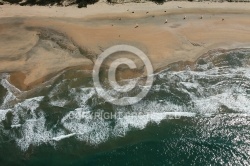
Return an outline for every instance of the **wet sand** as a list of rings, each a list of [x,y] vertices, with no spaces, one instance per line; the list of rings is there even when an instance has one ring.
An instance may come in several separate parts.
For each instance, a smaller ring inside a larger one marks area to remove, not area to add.
[[[199,57],[211,50],[216,49],[228,49],[250,47],[250,11],[248,6],[243,3],[202,3],[173,2],[162,5],[156,5],[152,3],[138,4],[128,4],[113,6],[100,3],[91,6],[86,9],[79,9],[71,7],[51,7],[53,8],[35,6],[31,7],[10,6],[6,5],[2,6],[0,18],[0,73],[11,73],[10,82],[22,90],[30,89],[49,79],[58,73],[66,69],[77,66],[87,70],[92,70],[96,57],[105,49],[117,44],[127,44],[135,46],[142,50],[150,59],[155,71],[159,71],[171,63],[179,61],[188,61],[193,62]],[[166,19],[168,19],[168,23],[164,24]],[[139,28],[134,28],[137,23]],[[183,6],[179,9],[177,6]],[[185,15],[187,19],[183,19]]]

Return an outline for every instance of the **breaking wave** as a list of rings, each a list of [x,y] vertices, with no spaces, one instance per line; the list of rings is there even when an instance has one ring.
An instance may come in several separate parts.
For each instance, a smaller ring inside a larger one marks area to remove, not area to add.
[[[0,96],[3,100],[0,107],[0,134],[14,140],[21,150],[26,151],[31,145],[36,146],[43,144],[48,144],[54,146],[63,139],[72,139],[85,142],[91,145],[97,145],[105,142],[111,139],[119,139],[119,137],[125,137],[127,133],[133,130],[141,130],[147,128],[148,125],[153,124],[159,125],[164,120],[178,119],[184,117],[210,117],[214,115],[228,114],[233,113],[244,115],[249,115],[250,111],[250,50],[246,49],[240,49],[223,52],[213,52],[200,58],[193,64],[183,66],[183,62],[172,64],[166,69],[160,72],[155,74],[154,83],[149,93],[143,100],[136,104],[124,107],[111,105],[98,97],[92,84],[80,77],[78,78],[68,79],[67,73],[63,73],[45,92],[39,92],[28,98],[20,98],[18,94],[23,93],[8,83],[8,75],[1,75],[1,88],[7,91]]]

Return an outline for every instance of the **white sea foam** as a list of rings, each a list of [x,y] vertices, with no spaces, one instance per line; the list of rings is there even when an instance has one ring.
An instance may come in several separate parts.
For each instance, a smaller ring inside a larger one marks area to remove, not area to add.
[[[37,109],[38,108],[41,101],[43,100],[44,96],[38,96],[40,97],[36,97],[28,99],[25,100],[21,103],[16,104],[14,108],[16,109],[14,110],[24,109],[33,111]]]
[[[6,75],[4,79],[1,79],[1,85],[7,89],[7,90],[12,92],[13,93],[20,93],[21,91],[17,88],[8,82],[9,75]]]
[[[105,110],[96,110],[87,105],[87,101],[95,96],[95,92],[94,88],[74,88],[70,90],[69,97],[78,103],[79,108],[69,112],[59,122],[64,126],[56,130],[47,127],[46,122],[45,113],[39,109],[40,102],[43,100],[43,96],[28,99],[16,105],[12,108],[7,110],[0,110],[0,124],[7,118],[6,113],[11,112],[12,116],[11,123],[11,130],[19,130],[22,135],[17,137],[16,134],[10,134],[20,148],[25,151],[32,145],[37,146],[44,143],[48,143],[53,145],[58,141],[71,137],[96,145],[104,142],[111,138],[124,137],[130,130],[140,130],[144,129],[151,124],[159,124],[174,118],[177,119],[181,117],[193,117],[198,114],[207,117],[211,117],[220,111],[221,106],[225,106],[230,109],[239,113],[242,117],[250,115],[250,97],[246,90],[250,86],[247,81],[250,77],[250,68],[245,68],[214,67],[210,64],[209,66],[203,66],[204,71],[193,71],[189,70],[176,72],[162,72],[157,74],[163,83],[152,87],[153,93],[161,91],[166,91],[170,92],[170,88],[173,84],[177,90],[187,94],[188,101],[182,105],[175,104],[162,98],[157,101],[145,100],[128,107],[123,107],[113,106],[114,112],[120,116],[115,116],[112,120],[101,116],[99,117],[94,116],[93,112],[105,113]],[[49,94],[51,100],[50,104],[54,106],[64,107],[68,100],[53,98],[59,94],[61,87],[67,82],[63,81],[57,84]],[[15,99],[14,92],[9,90],[4,102],[6,104]],[[201,79],[211,80],[216,79],[215,84],[203,84],[198,81]],[[9,85],[7,80],[0,82],[8,89],[15,89]],[[229,87],[226,85],[232,85],[230,81],[234,81],[234,85]],[[242,83],[243,77],[246,81]]]
[[[66,105],[68,101],[66,100],[55,100],[53,101],[52,102],[51,100],[50,105],[60,107],[64,107]]]
[[[121,107],[117,111],[117,116],[113,116],[115,122],[115,126],[111,128],[109,119],[106,119],[102,117],[96,117],[91,112],[89,107],[79,108],[75,110],[70,112],[62,118],[61,122],[66,129],[71,132],[76,134],[76,138],[82,141],[85,141],[91,144],[98,144],[106,141],[111,137],[118,137],[125,136],[126,133],[132,129],[137,129],[141,130],[145,128],[149,123],[154,123],[159,124],[162,120],[167,119],[172,119],[178,117],[178,118],[182,116],[188,117],[195,116],[195,113],[188,112],[184,112],[183,107],[174,105],[170,103],[165,103],[161,104],[156,102],[142,102],[138,104],[132,106],[132,112],[125,112],[127,111],[125,107]],[[103,110],[99,110],[100,112],[104,114]]]
[[[195,106],[198,111],[203,114],[208,113],[218,113],[220,106],[226,106],[230,109],[234,110],[236,112],[242,112],[249,113],[250,111],[250,98],[242,94],[240,95],[236,95],[229,91],[228,92],[205,98],[197,99],[199,100],[194,100]]]
[[[0,110],[0,122],[1,122],[6,119],[6,114],[10,111],[12,110],[8,109],[6,110]]]
[[[60,92],[60,88],[66,84],[66,80],[62,80],[61,82],[55,85],[48,95],[50,98],[54,97],[56,94]]]
[[[75,135],[75,133],[71,133],[73,134],[63,135],[62,135],[55,137],[51,138],[55,141],[59,141],[63,139],[65,139],[71,137]]]
[[[198,88],[200,85],[196,82],[197,83],[187,82],[180,82],[181,84],[185,86],[185,88],[190,89],[198,89]]]
[[[17,124],[15,125],[11,125],[11,128],[16,128],[21,127],[21,124]]]
[[[130,115],[117,119],[116,124],[113,131],[113,135],[116,136],[125,136],[126,133],[132,129],[137,129],[141,130],[145,128],[149,123],[153,123],[160,124],[161,121],[165,119],[171,119],[175,118],[176,114],[172,112],[167,112],[157,113],[153,112],[151,113],[147,113],[143,115],[138,115],[130,116]],[[174,116],[170,118],[169,116]]]
[[[89,99],[96,93],[94,88],[84,88],[76,89],[74,88],[70,90],[70,96],[74,97],[74,98],[77,102],[79,106],[80,107],[84,107],[86,105],[86,101]]]
[[[67,129],[73,133],[77,133],[76,137],[78,140],[85,141],[91,144],[98,144],[107,140],[109,136],[110,128],[109,122],[105,122],[105,120],[101,118],[102,119],[97,119],[91,115],[91,111],[90,113],[88,106],[84,108],[79,108],[74,111],[69,112],[66,116],[62,118],[61,122],[64,126]]]
[[[1,79],[0,83],[7,91],[7,93],[1,106],[0,107],[1,108],[5,109],[11,107],[11,102],[15,101],[16,99],[17,101],[16,95],[20,94],[21,92],[20,90],[8,82],[9,76],[8,74],[0,74],[0,79]]]
[[[194,109],[202,114],[210,113],[214,113],[218,112],[220,107],[223,105],[235,111],[244,112],[248,112],[250,105],[249,106],[250,97],[246,90],[249,90],[249,84],[246,80],[250,78],[250,68],[243,67],[233,68],[215,67],[211,69],[206,71],[180,71],[176,72],[160,73],[165,76],[162,78],[165,79],[169,82],[173,81],[181,84],[183,88],[179,87],[176,88],[189,95],[194,103]],[[219,83],[208,85],[202,86],[198,83],[198,79],[210,79],[208,78],[215,79]],[[161,85],[161,90],[165,90],[168,91],[167,83],[165,86]],[[195,93],[191,91],[192,89],[196,90]]]
[[[15,128],[21,130],[22,135],[18,137],[13,133],[10,134],[10,137],[12,137],[20,148],[24,151],[28,149],[31,144],[34,145],[38,146],[42,143],[46,143],[52,140],[53,136],[52,132],[45,127],[46,120],[43,112],[38,112],[36,111],[39,106],[39,104],[42,100],[44,96],[39,96],[41,97],[30,98],[32,99],[27,99],[21,103],[16,104],[13,109],[4,110],[0,110],[0,117],[1,121],[6,119],[6,113],[11,111],[12,115],[12,121],[11,128]],[[27,114],[27,112],[29,109],[31,113]]]
[[[48,143],[53,137],[53,136],[52,132],[47,130],[45,126],[45,122],[46,122],[44,115],[40,115],[42,116],[36,118],[36,121],[25,121],[25,123],[21,126],[22,134],[21,138],[15,138],[15,140],[18,146],[24,151],[26,151],[29,147],[31,144],[37,146],[43,143]]]
[[[131,108],[132,114],[127,114],[123,117],[118,118],[115,126],[113,131],[114,135],[125,135],[125,133],[129,131],[133,128],[142,130],[143,129],[150,123],[154,123],[159,124],[162,120],[167,119],[177,119],[181,117],[182,116],[194,116],[195,114],[196,113],[189,112],[185,112],[186,110],[187,109],[181,106],[178,106],[169,102],[166,102],[160,103],[156,101],[151,101],[149,102],[141,102],[132,106]],[[117,111],[123,112],[126,111],[127,108],[124,107]]]
[[[1,106],[1,108],[6,108],[10,107],[10,103],[11,101],[15,101],[17,98],[16,97],[12,92],[8,91],[6,97],[5,95],[4,100]]]

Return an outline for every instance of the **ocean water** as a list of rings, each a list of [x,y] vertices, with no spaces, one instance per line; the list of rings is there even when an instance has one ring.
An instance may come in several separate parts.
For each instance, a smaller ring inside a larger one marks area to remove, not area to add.
[[[115,106],[98,97],[93,84],[91,74],[86,71],[78,70],[67,70],[35,90],[24,92],[17,89],[8,82],[8,74],[0,74],[0,165],[250,165],[250,49],[239,49],[225,51],[213,51],[199,58],[194,64],[182,62],[171,64],[166,69],[155,74],[153,85],[146,97],[136,104],[128,106]],[[140,84],[132,91],[129,95],[140,91]]]

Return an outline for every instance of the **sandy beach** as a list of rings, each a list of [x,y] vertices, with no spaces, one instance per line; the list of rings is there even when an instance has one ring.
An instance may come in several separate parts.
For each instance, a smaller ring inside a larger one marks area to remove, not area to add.
[[[170,2],[159,5],[150,2],[138,4],[134,3],[111,5],[100,2],[83,9],[79,9],[73,6],[65,7],[52,7],[3,5],[0,9],[0,73],[11,73],[10,81],[21,90],[25,90],[30,89],[49,79],[59,72],[72,67],[78,67],[88,70],[92,70],[96,57],[104,50],[116,44],[127,44],[135,46],[140,49],[148,56],[152,63],[154,70],[162,69],[171,63],[179,61],[194,61],[199,57],[211,50],[218,49],[229,49],[250,47],[250,6],[243,3],[180,2]],[[137,23],[139,28],[134,28]],[[164,23],[167,18],[168,22]]]

